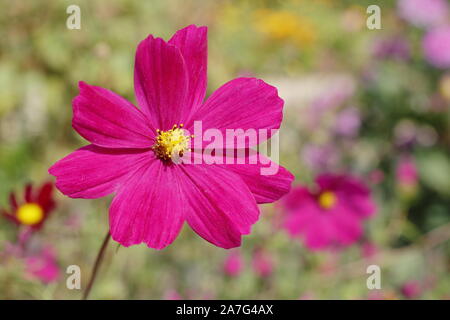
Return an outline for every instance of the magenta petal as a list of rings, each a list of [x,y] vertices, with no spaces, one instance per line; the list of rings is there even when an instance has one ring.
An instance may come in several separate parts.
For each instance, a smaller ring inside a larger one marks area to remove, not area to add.
[[[227,249],[241,245],[241,235],[250,233],[251,227],[258,219],[259,215],[259,210],[254,198],[248,187],[237,174],[216,165],[186,165],[183,168],[187,176],[183,181],[183,189],[186,190],[186,199],[188,208],[186,212],[186,220],[193,230],[206,240],[217,246]]]
[[[297,236],[303,233],[308,229],[310,225],[314,224],[318,219],[317,211],[315,207],[314,200],[304,197],[301,205],[294,211],[289,211],[285,217],[284,226],[291,236]]]
[[[223,167],[238,174],[247,185],[258,203],[270,203],[279,199],[284,195],[289,192],[294,176],[287,170],[281,166],[271,161],[265,156],[251,149],[246,151],[245,155],[245,159],[240,159],[246,162],[241,164],[237,163],[237,159],[232,159],[234,164],[226,164],[227,159],[225,157]],[[273,168],[273,173],[275,174],[267,175],[264,169]]]
[[[313,224],[312,222],[305,231],[305,237],[306,235],[305,243],[307,247],[313,250],[317,250],[322,249],[329,246],[333,244],[334,239],[333,239],[335,232],[332,224],[329,223],[326,218],[321,217],[316,219]]]
[[[49,169],[49,173],[56,177],[56,187],[64,194],[73,198],[97,198],[105,196],[116,191],[119,186],[126,181],[128,175],[134,172],[141,166],[151,161],[154,157],[154,152],[146,150],[118,149],[109,149],[101,148],[93,145],[89,145],[75,151],[57,162]]]
[[[173,242],[179,233],[184,221],[185,199],[183,191],[180,187],[179,168],[165,164],[161,161],[155,160],[148,166],[140,168],[119,190],[110,207],[110,230],[112,238],[124,246],[128,246],[144,242],[150,247],[156,249],[162,249]]]
[[[202,124],[203,130],[214,128],[222,131],[225,138],[227,129],[241,129],[245,130],[250,129],[264,129],[268,130],[273,129],[279,129],[282,118],[282,110],[284,102],[278,95],[277,89],[261,80],[254,78],[238,78],[228,82],[215,91],[197,111],[191,119],[188,125],[192,125],[193,121],[198,120],[203,120]],[[272,132],[268,131],[266,139],[258,139],[258,143],[270,138]],[[249,144],[250,147],[256,144]],[[241,148],[245,146],[237,146]]]
[[[330,215],[330,219],[334,225],[335,229],[335,239],[337,243],[344,245],[349,245],[355,242],[361,237],[362,233],[362,227],[360,219],[355,218],[355,216],[351,213],[342,208],[338,212],[334,212]]]
[[[201,104],[205,96],[207,84],[207,27],[196,27],[195,25],[191,25],[176,32],[173,37],[169,41],[169,43],[179,48],[186,64],[186,68],[189,79],[189,90],[186,105],[192,108],[191,113]]]
[[[342,197],[346,199],[346,204],[349,210],[351,210],[353,213],[361,218],[369,217],[376,213],[377,207],[375,203],[369,195],[363,194],[344,194]]]
[[[189,81],[184,60],[178,48],[170,44],[159,38],[154,38],[151,35],[140,43],[137,49],[135,60],[134,82],[136,97],[142,110],[152,122],[154,127],[163,130],[167,130],[185,120],[190,111],[190,106],[186,105]]]
[[[101,147],[118,148],[147,148],[151,147],[154,135],[154,131],[150,126],[148,121],[142,112],[125,99],[114,93],[106,89],[99,87],[89,85],[81,81],[79,84],[80,93],[73,101],[73,119],[72,123],[75,130],[82,136],[92,143]]]

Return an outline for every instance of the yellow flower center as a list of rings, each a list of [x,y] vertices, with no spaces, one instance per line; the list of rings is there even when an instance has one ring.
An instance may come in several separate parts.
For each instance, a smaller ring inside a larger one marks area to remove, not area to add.
[[[318,200],[320,207],[324,209],[330,209],[335,206],[335,205],[337,201],[337,197],[336,197],[335,193],[328,191],[324,191],[326,192],[321,193]]]
[[[190,136],[185,134],[184,130],[182,128],[184,124],[177,125],[176,123],[171,130],[165,131],[157,130],[158,137],[157,135],[156,141],[152,148],[154,151],[157,157],[165,161],[171,160],[176,157],[182,157],[185,151],[189,150],[189,142],[193,135]]]
[[[27,203],[19,207],[16,213],[16,217],[22,224],[27,225],[33,225],[37,224],[43,220],[44,216],[44,212],[42,208],[42,207],[37,204],[33,203]]]

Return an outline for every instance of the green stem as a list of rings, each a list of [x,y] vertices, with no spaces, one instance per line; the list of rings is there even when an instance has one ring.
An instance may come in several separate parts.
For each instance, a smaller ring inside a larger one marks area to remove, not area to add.
[[[108,230],[101,247],[99,251],[93,268],[91,277],[87,286],[84,292],[82,299],[85,300],[87,299],[94,283],[100,266],[104,256],[105,250],[109,241],[110,237],[110,234]]]

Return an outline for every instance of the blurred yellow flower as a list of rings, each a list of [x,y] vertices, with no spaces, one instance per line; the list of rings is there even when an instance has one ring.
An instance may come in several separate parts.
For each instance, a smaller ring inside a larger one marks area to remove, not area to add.
[[[297,15],[285,10],[278,10],[262,9],[255,12],[254,19],[254,25],[257,30],[272,39],[284,41],[291,41],[297,45],[304,46],[312,45],[316,38],[316,33],[313,24],[305,18]]]

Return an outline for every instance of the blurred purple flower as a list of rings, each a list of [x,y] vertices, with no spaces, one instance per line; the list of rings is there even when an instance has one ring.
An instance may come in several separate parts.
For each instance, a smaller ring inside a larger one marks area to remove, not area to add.
[[[354,84],[349,81],[343,80],[338,82],[337,82],[331,87],[324,90],[324,93],[313,99],[311,103],[307,109],[307,125],[312,129],[316,129],[323,117],[325,113],[336,108],[340,106],[354,94],[355,88]]]
[[[408,43],[405,38],[398,36],[380,39],[374,43],[373,51],[373,56],[378,59],[395,59],[401,61],[409,60],[410,56],[410,47]]]
[[[422,45],[425,58],[432,65],[437,68],[443,69],[450,68],[450,25],[446,25],[444,26],[436,27],[428,32],[423,39]]]
[[[348,107],[339,112],[336,117],[334,130],[336,134],[346,137],[355,137],[358,133],[361,123],[361,119],[360,114],[358,109],[354,107]]]
[[[338,151],[334,146],[330,145],[324,145],[308,144],[303,148],[302,157],[303,160],[308,167],[315,171],[320,172],[328,171],[336,166],[338,162],[339,158]]]
[[[325,111],[339,106],[354,94],[354,87],[350,83],[343,82],[336,87],[329,90],[326,94],[322,95],[314,100],[311,105],[312,109],[319,111]]]
[[[419,27],[429,27],[438,25],[444,22],[448,16],[449,10],[449,6],[446,0],[398,0],[398,11],[400,16],[407,21],[412,24]]]

